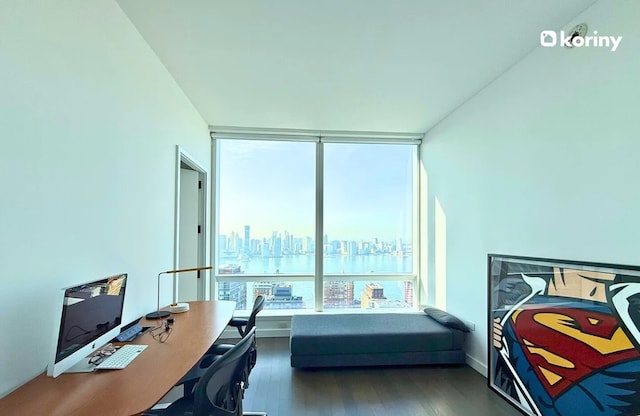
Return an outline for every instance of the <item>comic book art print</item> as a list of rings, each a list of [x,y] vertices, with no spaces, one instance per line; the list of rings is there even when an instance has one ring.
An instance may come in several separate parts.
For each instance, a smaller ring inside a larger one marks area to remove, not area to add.
[[[488,381],[489,387],[526,415],[547,416],[640,415],[640,267],[490,254],[488,258],[488,304],[489,310]]]

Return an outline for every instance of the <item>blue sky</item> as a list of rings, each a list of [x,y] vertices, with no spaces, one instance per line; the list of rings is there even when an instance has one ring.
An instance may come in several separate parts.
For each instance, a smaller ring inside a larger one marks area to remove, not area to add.
[[[299,237],[313,236],[315,224],[315,143],[236,140],[221,140],[219,150],[220,233],[229,235],[233,231],[243,234],[244,225],[251,225],[251,238],[269,237],[273,231],[287,231]],[[399,237],[410,239],[411,227],[412,156],[415,147],[406,145],[330,144],[324,144],[325,181],[325,232],[331,240],[338,239],[370,240],[377,237],[387,241]]]

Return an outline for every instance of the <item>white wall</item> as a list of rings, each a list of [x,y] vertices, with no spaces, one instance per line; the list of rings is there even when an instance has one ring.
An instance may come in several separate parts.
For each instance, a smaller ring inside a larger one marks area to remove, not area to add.
[[[481,373],[486,370],[487,340],[486,253],[495,253],[640,265],[639,237],[640,231],[640,193],[637,188],[640,177],[640,3],[633,0],[601,1],[566,26],[567,30],[583,20],[600,34],[623,35],[623,41],[616,52],[600,49],[538,48],[511,70],[456,111],[427,134],[422,150],[422,158],[428,179],[428,199],[427,224],[432,226],[429,232],[429,283],[434,284],[434,200],[438,198],[446,218],[446,304],[448,310],[477,326],[469,338],[468,350],[472,363]]]
[[[173,266],[175,144],[179,144],[203,166],[210,166],[210,143],[207,126],[114,0],[37,1],[3,0],[0,7],[0,315],[3,327],[0,339],[0,397],[44,370],[51,348],[53,312],[61,301],[61,287],[122,272],[130,273],[124,320],[129,321],[156,308],[156,274]],[[167,285],[166,302],[172,295]]]

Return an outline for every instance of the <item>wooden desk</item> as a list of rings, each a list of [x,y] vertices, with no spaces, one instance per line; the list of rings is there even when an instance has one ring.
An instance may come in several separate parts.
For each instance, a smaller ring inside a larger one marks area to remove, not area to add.
[[[123,370],[106,370],[90,373],[63,374],[54,379],[42,374],[11,393],[0,400],[0,415],[48,415],[52,416],[123,415],[135,415],[147,410],[157,403],[202,356],[220,335],[233,315],[236,302],[226,301],[189,302],[191,311],[172,315],[175,320],[172,333],[165,343],[160,343],[148,333],[137,338],[133,343],[149,345],[146,349]],[[140,323],[143,326],[158,326],[159,320],[147,321],[143,319]]]

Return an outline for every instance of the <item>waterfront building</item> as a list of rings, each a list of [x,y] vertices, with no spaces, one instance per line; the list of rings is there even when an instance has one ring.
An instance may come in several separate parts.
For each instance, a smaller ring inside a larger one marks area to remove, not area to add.
[[[219,282],[218,285],[218,300],[228,300],[236,302],[236,309],[247,309],[247,304],[246,297],[247,299],[246,283],[242,282]]]
[[[366,284],[364,289],[361,294],[361,308],[366,309],[376,307],[376,305],[381,305],[381,301],[386,301],[387,299],[384,295],[384,288],[378,283],[370,282]]]
[[[220,264],[218,271],[219,274],[237,274],[242,273],[241,266],[231,263]]]
[[[266,298],[264,307],[267,309],[304,309],[304,303],[301,296],[294,296],[292,292],[292,288],[291,284],[281,283],[273,283],[271,289],[272,295]]]
[[[405,281],[403,282],[404,290],[404,302],[409,305],[413,305],[414,293],[414,286],[413,281]]]
[[[346,308],[353,307],[355,303],[354,300],[354,284],[353,280],[345,281],[328,281],[324,282],[324,288],[323,303],[325,308]]]
[[[255,299],[258,295],[262,295],[266,298],[270,297],[272,295],[272,291],[273,283],[271,282],[254,282],[253,287],[253,298]]]

